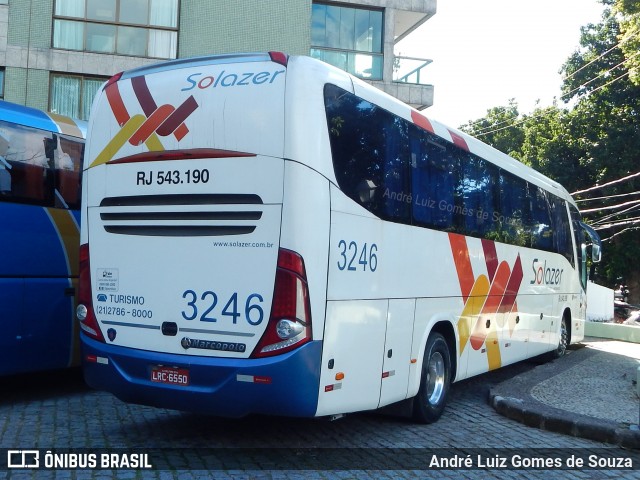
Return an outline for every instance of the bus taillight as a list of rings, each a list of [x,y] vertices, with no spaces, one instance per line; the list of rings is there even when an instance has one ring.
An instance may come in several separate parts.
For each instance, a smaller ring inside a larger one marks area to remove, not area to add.
[[[103,342],[105,341],[97,322],[93,308],[92,299],[90,271],[89,254],[89,244],[84,244],[80,246],[79,255],[79,281],[78,304],[76,311],[76,315],[80,323],[81,329],[89,336],[96,340]]]
[[[274,294],[269,322],[261,339],[253,352],[252,357],[263,357],[277,355],[294,349],[311,340],[312,336],[309,294],[304,263],[301,256],[291,250],[279,249]]]

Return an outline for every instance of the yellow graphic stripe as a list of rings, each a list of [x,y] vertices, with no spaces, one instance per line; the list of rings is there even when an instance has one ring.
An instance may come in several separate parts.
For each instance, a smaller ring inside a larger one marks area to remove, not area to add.
[[[111,160],[115,155],[133,135],[144,122],[146,119],[145,115],[139,114],[133,116],[125,123],[121,129],[111,140],[90,165],[89,168],[91,168],[105,163]]]
[[[48,113],[48,115],[57,125],[60,129],[63,134],[81,138],[83,138],[83,135],[80,129],[77,125],[71,118],[57,114],[53,113]]]
[[[501,365],[501,356],[500,347],[496,325],[495,317],[491,323],[490,330],[487,336],[485,341],[486,349],[488,360],[488,364],[489,370],[493,370],[499,368]]]
[[[145,142],[145,144],[149,150],[150,151],[163,151],[164,147],[160,141],[156,133],[152,133],[149,137]]]
[[[70,341],[71,343],[70,355],[68,361],[68,366],[76,366],[80,364],[79,322],[73,321],[76,307],[78,286],[79,264],[79,228],[71,211],[63,209],[49,208],[45,208],[46,211],[55,229],[63,249],[67,264],[67,270],[69,277],[69,286],[77,293],[70,299],[71,305],[70,317],[72,328]]]
[[[71,212],[65,209],[47,208],[47,211],[56,229],[66,256],[68,273],[71,276],[78,276],[79,270],[79,231],[78,226]]]
[[[473,285],[468,298],[466,302],[460,318],[458,322],[458,327],[460,350],[460,356],[468,343],[471,333],[471,329],[477,317],[480,313],[484,304],[490,288],[490,284],[486,275],[480,275],[475,281]]]

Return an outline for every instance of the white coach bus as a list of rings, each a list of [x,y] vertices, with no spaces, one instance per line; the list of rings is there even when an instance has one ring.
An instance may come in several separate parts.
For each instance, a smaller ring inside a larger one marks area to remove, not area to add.
[[[231,417],[255,413],[310,417],[333,416],[396,404],[410,409],[417,422],[432,422],[442,414],[451,383],[539,354],[562,355],[570,342],[580,341],[584,334],[587,243],[596,262],[601,248],[596,234],[583,224],[571,196],[559,184],[473,138],[431,120],[406,105],[342,71],[310,58],[273,53],[217,56],[174,61],[121,73],[106,83],[94,102],[86,147],[82,215],[79,319],[81,323],[85,379],[91,386],[111,392],[124,401]]]

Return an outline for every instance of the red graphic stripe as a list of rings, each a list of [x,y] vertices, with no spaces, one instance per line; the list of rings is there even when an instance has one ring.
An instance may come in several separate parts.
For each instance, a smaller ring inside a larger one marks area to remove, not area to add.
[[[495,242],[489,240],[483,239],[481,240],[487,267],[489,281],[492,282],[496,271],[498,267],[498,260],[496,251]]]
[[[144,76],[139,76],[131,79],[133,89],[138,100],[146,116],[150,117],[157,108],[157,105],[152,96],[149,90]]]
[[[499,313],[507,313],[511,311],[515,305],[516,299],[523,277],[523,271],[520,257],[519,254],[513,266],[513,270],[510,277],[501,303],[498,310]]]
[[[449,132],[452,138],[453,143],[460,148],[465,149],[463,150],[469,151],[469,148],[466,142],[463,137],[456,133],[450,130],[449,131]]]
[[[162,105],[144,122],[129,140],[129,143],[135,146],[139,145],[145,142],[148,138],[174,111],[174,107],[170,105]]]
[[[493,314],[497,312],[508,284],[511,272],[508,262],[502,261],[499,266],[492,284],[486,301],[481,314]]]
[[[120,94],[117,81],[109,85],[105,90],[109,104],[119,125],[122,127],[130,118],[126,108]]]
[[[199,107],[193,96],[191,96],[181,104],[166,120],[157,130],[157,133],[161,136],[167,136],[174,132],[184,121],[188,117]]]
[[[475,282],[467,245],[465,237],[459,234],[449,233],[449,239],[460,285],[463,301],[466,302]]]
[[[499,266],[482,310],[477,320],[470,338],[471,347],[475,350],[480,349],[484,343],[489,331],[486,327],[485,323],[487,319],[486,317],[495,314],[501,303],[511,272],[508,263],[503,260]]]
[[[411,114],[412,121],[418,126],[432,133],[434,133],[433,127],[430,121],[424,116],[413,110],[412,109]]]

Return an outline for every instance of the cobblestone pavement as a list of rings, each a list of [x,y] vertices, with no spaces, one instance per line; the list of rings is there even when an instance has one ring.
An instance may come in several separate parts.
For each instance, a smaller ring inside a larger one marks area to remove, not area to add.
[[[454,385],[446,412],[439,422],[431,425],[417,425],[405,419],[370,413],[350,415],[337,421],[256,416],[235,420],[213,418],[123,403],[108,394],[91,390],[85,386],[77,370],[0,379],[0,448],[45,449],[125,449],[129,451],[150,450],[155,466],[164,465],[171,468],[140,471],[132,470],[23,470],[0,471],[0,478],[67,478],[94,479],[120,478],[197,479],[202,478],[275,479],[456,478],[561,478],[565,479],[610,478],[640,478],[640,472],[607,468],[596,470],[504,470],[489,466],[493,456],[509,458],[513,455],[539,454],[543,449],[585,457],[607,453],[626,458],[637,454],[600,443],[528,427],[499,415],[487,403],[489,387],[535,368],[533,362],[525,362]],[[432,448],[439,455],[483,455],[484,467],[471,470],[427,470]],[[207,458],[212,453],[227,469],[217,469]],[[230,457],[220,448],[232,448]],[[634,465],[640,466],[637,455]]]

